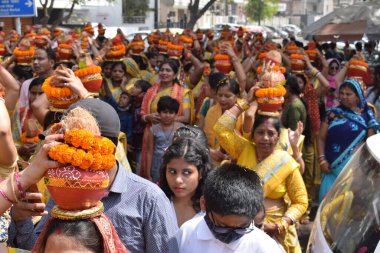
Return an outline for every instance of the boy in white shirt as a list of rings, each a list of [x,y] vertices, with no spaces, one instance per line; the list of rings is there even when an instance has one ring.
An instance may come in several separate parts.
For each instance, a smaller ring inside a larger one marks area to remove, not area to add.
[[[263,191],[259,176],[253,171],[234,164],[225,164],[220,167],[210,172],[205,182],[204,189],[204,195],[201,200],[206,208],[206,216],[192,219],[182,225],[177,235],[177,241],[180,253],[207,253],[236,252],[243,253],[247,252],[252,253],[272,253],[283,252],[274,240],[258,228],[254,226],[254,219],[257,213],[262,209],[263,203]]]

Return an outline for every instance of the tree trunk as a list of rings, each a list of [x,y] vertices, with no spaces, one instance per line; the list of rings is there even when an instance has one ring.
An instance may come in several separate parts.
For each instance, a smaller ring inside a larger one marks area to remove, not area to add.
[[[40,0],[40,2],[42,6],[43,17],[40,20],[41,23],[43,27],[46,27],[50,18],[51,14],[52,13],[55,0],[45,0],[43,3],[42,0]],[[48,2],[50,1],[50,3]]]
[[[69,13],[65,16],[62,15],[62,16],[54,21],[52,29],[54,30],[54,28],[55,28],[59,25],[64,21],[67,22],[73,13],[75,5],[77,4],[77,1],[73,1],[70,8]]]
[[[191,0],[188,7],[189,7],[190,15],[190,19],[187,25],[187,28],[193,29],[195,25],[199,18],[203,16],[206,11],[217,1],[215,0],[209,0],[205,6],[201,9],[199,11],[199,0],[194,0],[194,2]]]

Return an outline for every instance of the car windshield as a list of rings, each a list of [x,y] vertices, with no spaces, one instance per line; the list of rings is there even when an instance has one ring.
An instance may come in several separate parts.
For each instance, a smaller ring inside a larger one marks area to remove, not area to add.
[[[333,252],[351,253],[356,252],[374,252],[380,238],[380,168],[379,163],[370,153],[366,145],[362,145],[341,173],[323,203],[321,208],[319,221],[326,240]]]

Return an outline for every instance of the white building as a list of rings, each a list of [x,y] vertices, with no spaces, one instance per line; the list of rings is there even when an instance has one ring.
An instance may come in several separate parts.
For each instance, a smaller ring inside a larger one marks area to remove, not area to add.
[[[105,0],[87,0],[84,5],[76,5],[73,14],[66,24],[83,24],[87,22],[98,23],[100,22],[111,30],[116,30],[117,27],[122,27],[124,32],[134,32],[140,30],[148,30],[154,28],[154,18],[155,0],[149,0],[149,10],[145,16],[131,17],[126,17],[123,13],[123,0],[114,0],[112,3]],[[67,14],[71,6],[71,0],[55,0],[53,9],[62,10],[61,15]],[[40,1],[36,1],[38,9],[42,8]]]

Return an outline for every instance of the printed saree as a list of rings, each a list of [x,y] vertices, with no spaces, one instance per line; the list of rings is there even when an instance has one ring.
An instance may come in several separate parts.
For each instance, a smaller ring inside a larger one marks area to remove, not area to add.
[[[375,118],[373,112],[368,106],[363,93],[358,82],[354,80],[346,80],[346,82],[350,82],[355,88],[359,97],[359,106],[363,111],[359,114],[343,106],[340,106],[329,109],[326,114],[326,120],[328,124],[328,128],[325,145],[325,150],[326,160],[329,161],[331,173],[321,173],[322,178],[319,195],[319,203],[321,201],[332,186],[336,179],[359,145],[366,140],[368,130],[373,128],[377,134],[379,126]]]

